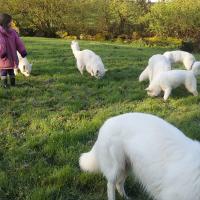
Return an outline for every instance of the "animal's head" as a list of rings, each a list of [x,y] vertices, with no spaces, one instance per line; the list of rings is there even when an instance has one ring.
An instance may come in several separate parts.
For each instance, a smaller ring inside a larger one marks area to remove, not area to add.
[[[151,87],[151,85],[144,90],[146,90],[148,95],[152,97],[157,96],[160,94],[161,90],[161,88],[157,86]]]
[[[20,72],[26,76],[30,76],[32,69],[32,63],[31,65],[25,57],[24,60],[24,61],[22,65],[20,70],[22,71]]]
[[[78,42],[75,40],[74,39],[71,43],[71,49],[74,50],[78,50],[79,52],[80,48]]]
[[[98,69],[95,69],[93,73],[94,73],[94,76],[98,79],[104,78],[103,77],[105,74],[107,70],[108,69],[100,69],[102,70]]]

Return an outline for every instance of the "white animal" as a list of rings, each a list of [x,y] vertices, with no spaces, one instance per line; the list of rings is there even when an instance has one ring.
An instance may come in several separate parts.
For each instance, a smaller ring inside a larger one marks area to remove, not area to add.
[[[171,64],[179,62],[183,63],[185,67],[187,70],[191,70],[192,69],[192,65],[193,65],[195,61],[195,57],[190,53],[184,51],[178,50],[174,50],[176,51],[168,51],[163,54],[171,63]]]
[[[171,93],[172,89],[177,87],[181,85],[185,85],[186,89],[190,92],[195,96],[199,95],[198,94],[197,89],[197,82],[195,76],[196,74],[197,76],[199,72],[200,71],[192,69],[194,70],[173,70],[165,72],[163,72],[156,77],[150,84],[146,89],[149,96],[157,96],[162,92],[160,91],[164,91],[164,97],[163,97],[165,101],[167,100]]]
[[[104,123],[99,132],[98,138],[90,152],[82,154],[79,161],[80,166],[82,170],[90,172],[102,172],[107,180],[107,186],[108,200],[115,200],[115,187],[121,196],[128,198],[124,189],[124,183],[128,172],[132,170],[134,174],[144,187],[155,200],[200,200],[200,144],[198,141],[194,141],[187,137],[179,130],[177,128],[158,117],[152,115],[141,113],[127,113],[109,119]]]
[[[87,71],[92,76],[93,76],[97,78],[102,78],[105,74],[106,70],[107,71],[104,67],[104,65],[100,57],[101,56],[96,55],[93,51],[87,49],[85,50],[80,51],[80,49],[79,45],[77,41],[72,41],[71,44],[71,48],[76,59],[77,63],[77,67],[82,75],[85,67]]]
[[[30,64],[27,58],[28,57],[24,57],[24,59],[17,51],[17,57],[18,55],[19,62],[18,69],[17,69],[14,70],[16,76],[18,74],[18,70],[19,69],[21,73],[27,77],[30,76],[32,68],[32,64]]]
[[[145,80],[149,79],[150,84],[154,78],[159,74],[164,71],[168,71],[171,70],[171,64],[167,58],[166,60],[166,57],[160,54],[156,54],[151,57],[148,62],[148,65],[142,73],[140,74],[139,79],[140,82]]]
[[[192,67],[192,71],[195,73],[196,77],[198,75],[200,75],[200,61],[196,61],[196,63],[195,61]]]

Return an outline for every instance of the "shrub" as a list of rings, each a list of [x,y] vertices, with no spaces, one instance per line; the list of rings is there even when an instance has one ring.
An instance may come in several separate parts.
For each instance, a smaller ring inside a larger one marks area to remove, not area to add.
[[[137,40],[141,38],[141,37],[140,33],[136,32],[133,32],[132,34],[132,38],[133,40]]]
[[[18,27],[17,26],[15,21],[12,21],[11,27],[18,33],[20,32]]]
[[[91,41],[95,40],[95,36],[90,35],[86,34],[81,34],[80,37],[81,40],[93,40]]]
[[[56,34],[59,38],[66,38],[68,36],[68,32],[62,31],[57,31]]]
[[[182,41],[182,43],[180,49],[184,51],[190,52],[194,51],[194,42],[190,40],[186,41]]]
[[[77,38],[77,36],[73,35],[68,35],[68,32],[63,31],[60,31],[56,32],[56,35],[60,38],[68,40],[76,40]]]
[[[148,46],[148,45],[144,40],[140,38],[141,39],[135,40],[133,40],[131,44],[135,47],[143,47]]]
[[[100,33],[99,33],[95,35],[94,38],[96,41],[105,41],[106,39],[104,35]]]
[[[150,46],[167,46],[176,47],[180,47],[182,43],[182,40],[180,39],[175,38],[171,37],[159,37],[156,36],[152,37],[148,37],[144,38],[144,41]]]

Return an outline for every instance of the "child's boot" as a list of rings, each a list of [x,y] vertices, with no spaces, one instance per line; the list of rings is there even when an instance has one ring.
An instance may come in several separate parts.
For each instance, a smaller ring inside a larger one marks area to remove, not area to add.
[[[2,86],[3,88],[7,88],[8,86],[7,80],[7,76],[1,76]]]
[[[11,86],[15,86],[15,76],[10,76],[10,84]]]

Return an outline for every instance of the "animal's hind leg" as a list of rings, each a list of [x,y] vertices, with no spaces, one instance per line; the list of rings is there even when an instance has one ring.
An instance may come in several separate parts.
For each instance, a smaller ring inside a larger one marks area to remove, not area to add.
[[[107,186],[107,190],[108,200],[115,200],[115,184],[113,182],[109,182],[108,180]]]
[[[126,199],[130,199],[126,194],[125,190],[124,189],[124,185],[127,175],[128,174],[124,171],[123,171],[118,178],[116,184],[117,191],[118,191],[120,195]]]
[[[186,85],[185,85],[187,90],[193,94],[195,96],[197,96],[198,95],[197,86],[196,78],[195,78],[193,79],[192,80],[192,81],[186,83]]]
[[[79,62],[77,60],[77,67],[81,74],[83,75],[84,66]]]

